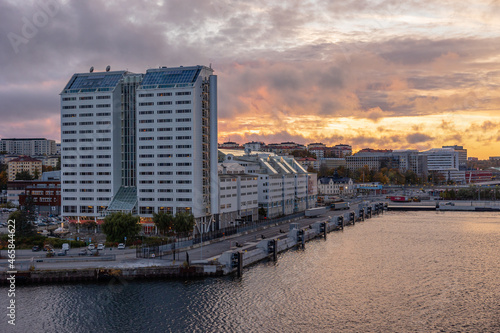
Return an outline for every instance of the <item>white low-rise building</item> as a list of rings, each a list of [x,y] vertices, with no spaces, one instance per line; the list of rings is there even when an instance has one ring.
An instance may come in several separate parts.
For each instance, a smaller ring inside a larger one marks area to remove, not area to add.
[[[354,194],[355,188],[352,179],[347,177],[323,177],[318,179],[318,193],[321,195],[331,195],[338,196],[342,195],[346,196],[350,196]]]

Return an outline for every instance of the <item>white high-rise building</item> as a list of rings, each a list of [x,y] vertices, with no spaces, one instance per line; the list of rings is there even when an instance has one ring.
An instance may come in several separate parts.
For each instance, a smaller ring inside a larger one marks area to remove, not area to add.
[[[153,213],[189,211],[195,216],[198,228],[204,225],[206,230],[210,229],[213,215],[218,213],[217,134],[217,79],[211,68],[202,66],[150,69],[144,74],[135,74],[124,71],[74,74],[61,94],[62,202],[64,216],[71,220],[97,220],[114,211],[129,212],[140,215],[143,220],[151,220]]]
[[[0,139],[0,151],[4,151],[10,154],[24,155],[31,156],[48,155],[52,155],[56,154],[57,150],[56,144],[55,140],[50,140],[43,138],[10,138],[6,139]]]
[[[139,204],[139,216],[151,217],[153,213],[162,211],[175,213],[183,211],[192,212],[196,219],[198,227],[204,225],[206,230],[210,228],[213,214],[218,214],[217,105],[217,78],[210,67],[198,66],[192,67],[149,69],[137,91],[137,184]]]

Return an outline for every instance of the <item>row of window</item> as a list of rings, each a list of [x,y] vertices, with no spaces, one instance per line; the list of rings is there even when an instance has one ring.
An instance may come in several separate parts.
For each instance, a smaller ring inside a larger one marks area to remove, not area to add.
[[[190,118],[179,118],[175,119],[175,122],[190,122],[193,120]],[[154,123],[155,121],[154,119],[143,119],[139,120],[139,123]],[[156,122],[161,123],[168,122],[172,122],[173,120],[171,119],[167,119],[163,118],[161,119],[157,119],[156,118]]]
[[[151,171],[146,171],[148,172],[139,172],[139,175],[146,176],[154,176],[155,174],[155,172]],[[193,173],[190,171],[178,171],[177,170],[176,175],[190,175]],[[159,171],[158,173],[157,171],[157,175],[171,175],[174,173],[170,171]]]
[[[79,130],[78,133],[81,134],[93,134],[94,132],[94,130]],[[98,129],[100,130],[95,130],[95,133],[109,133],[112,131],[109,129]],[[64,131],[61,133],[66,134],[77,134],[77,131],[75,130],[67,130],[69,131]]]
[[[106,188],[107,189],[102,189],[100,188],[95,191],[97,192],[111,192],[111,190]],[[77,192],[77,189],[73,189],[67,188],[62,191],[64,192]],[[95,190],[93,189],[80,189],[80,192],[92,192]]]
[[[156,112],[152,110],[148,110],[146,111],[139,111],[139,115],[152,115]],[[178,109],[174,111],[178,114],[185,113],[191,113],[191,109]],[[172,110],[157,110],[156,113],[159,114],[172,114]]]
[[[77,206],[65,205],[63,207],[63,212],[66,213],[77,213]],[[89,206],[85,205],[87,206],[80,206],[80,213],[94,213],[94,206]],[[97,213],[99,213],[107,209],[107,206],[97,206]],[[109,198],[106,199],[109,200]],[[102,198],[105,199],[107,198]],[[102,200],[105,201],[107,200]]]
[[[170,158],[174,157],[174,154],[156,154],[157,159],[158,158]],[[141,154],[140,153],[139,158],[154,158],[155,156],[154,154]],[[189,154],[175,154],[175,157],[190,157],[193,155]]]
[[[80,180],[79,184],[94,184],[94,181],[95,180]],[[112,182],[109,180],[99,180],[95,181],[96,184],[109,184]],[[75,180],[67,180],[63,181],[63,184],[77,184],[77,181]]]
[[[79,140],[75,139],[63,139],[62,142],[78,142],[76,141],[83,142],[93,142],[93,138],[80,138]],[[111,141],[111,138],[96,138],[95,141],[98,142],[107,142]],[[70,150],[69,148],[68,150]]]
[[[156,146],[156,149],[172,149],[173,147],[173,145],[160,145]],[[155,149],[155,146],[151,145],[147,145],[149,146],[139,146],[139,149],[143,150],[154,149]],[[175,145],[176,149],[181,149],[192,148],[192,146],[190,145]]]
[[[157,179],[156,184],[173,184],[173,181],[171,180],[158,180]],[[155,184],[155,180],[142,180],[138,182],[140,183],[138,184]],[[193,182],[190,180],[176,180],[176,184],[190,184]]]
[[[93,96],[81,96],[80,95],[79,100],[93,100]],[[96,99],[109,99],[112,97],[109,95],[103,95],[99,96],[96,96]],[[76,97],[63,97],[62,100],[65,101],[75,101],[76,99]]]
[[[176,127],[176,131],[189,131],[193,128],[189,127]],[[154,132],[155,130],[154,128],[143,128],[139,129],[139,132]],[[163,131],[172,131],[172,128],[157,128],[156,131],[160,132]],[[191,138],[190,136],[189,138]]]
[[[101,113],[96,113],[95,116],[99,117],[104,116],[111,116],[111,113],[109,112],[105,112]],[[93,113],[83,113],[78,115],[80,117],[93,117],[94,115]],[[62,117],[65,118],[72,118],[77,117],[77,114],[63,114]]]
[[[100,164],[95,164],[96,167],[111,167],[111,164],[107,163],[98,163]],[[70,168],[76,168],[77,166],[77,164],[63,164],[63,167]],[[87,168],[94,167],[94,164],[80,164],[79,167],[83,167]]]
[[[107,108],[111,107],[111,104],[97,104],[96,103],[95,108]],[[94,108],[94,105],[79,105],[78,108],[81,109],[87,109]],[[75,105],[66,105],[61,108],[63,109],[77,109],[77,106]]]
[[[185,91],[181,92],[176,92],[175,94],[176,96],[180,96],[191,95],[191,92],[189,91]],[[152,93],[142,93],[144,94],[139,94],[139,97],[154,97],[154,94]],[[157,93],[156,96],[172,96],[172,93],[170,92],[166,92],[162,93]]]
[[[175,104],[178,105],[182,105],[191,104],[191,101],[189,100],[183,100],[179,101],[175,101]],[[155,105],[155,102],[139,102],[139,106],[153,106]],[[158,101],[157,103],[156,101],[156,105],[172,105],[172,101]],[[81,104],[80,109],[82,106]]]

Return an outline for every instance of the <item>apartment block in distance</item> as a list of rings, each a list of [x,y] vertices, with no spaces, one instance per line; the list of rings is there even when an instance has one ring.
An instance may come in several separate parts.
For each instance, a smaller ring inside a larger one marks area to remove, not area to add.
[[[40,155],[52,155],[56,154],[57,150],[56,143],[54,140],[48,140],[44,138],[9,138],[5,139],[0,139],[0,151],[4,151],[10,154],[25,155],[31,156]]]
[[[29,174],[37,179],[41,179],[42,175],[42,161],[32,158],[28,156],[21,156],[11,160],[7,163],[8,167],[8,181],[12,181],[16,180],[16,174],[25,171],[29,172]]]
[[[218,209],[217,140],[217,78],[210,67],[199,66],[187,67],[150,69],[144,74],[136,74],[124,71],[74,74],[61,94],[62,203],[64,216],[69,220],[99,220],[112,212],[128,212],[139,215],[144,223],[152,220],[153,213],[188,211],[195,216],[198,228],[204,226],[208,230]]]

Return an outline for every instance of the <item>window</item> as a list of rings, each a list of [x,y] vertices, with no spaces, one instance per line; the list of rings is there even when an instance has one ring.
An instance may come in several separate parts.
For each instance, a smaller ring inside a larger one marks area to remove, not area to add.
[[[176,101],[177,106],[178,105],[185,104],[191,104],[191,101],[189,100],[185,100],[181,101]]]
[[[83,114],[79,114],[79,117],[93,117],[93,113],[81,113]]]
[[[190,189],[177,189],[176,192],[181,193],[190,193],[193,191]]]
[[[176,183],[179,184],[190,184],[192,183],[191,180],[177,180]]]
[[[63,200],[70,201],[74,201],[78,199],[75,197],[63,197]]]
[[[91,142],[94,140],[91,138],[82,138],[78,140],[81,142]]]
[[[147,93],[143,94],[139,94],[139,97],[152,97],[155,95],[152,93]]]
[[[154,155],[152,154],[141,154],[140,153],[139,158],[154,158]]]
[[[109,133],[112,131],[109,129],[100,129],[96,130],[96,133]]]
[[[111,113],[109,112],[105,112],[101,113],[96,113],[96,116],[100,117],[103,116],[111,116]]]
[[[140,163],[139,166],[144,167],[149,167],[154,166],[154,163]]]
[[[99,150],[111,150],[111,147],[107,146],[100,146],[95,149]]]
[[[172,166],[172,163],[158,163],[158,166]]]
[[[93,98],[93,96],[83,96],[79,97],[79,100],[92,100]]]
[[[111,190],[109,189],[97,189],[97,192],[101,192],[99,193],[106,192],[111,192]]]
[[[152,119],[142,119],[144,120],[139,120],[139,123],[154,123],[154,120]]]
[[[98,121],[97,120],[96,125],[107,125],[111,124],[111,121]]]
[[[179,109],[175,111],[177,112],[175,113],[191,113],[191,109]]]
[[[156,174],[161,175],[172,175],[172,172],[170,171],[160,171]]]
[[[177,127],[176,130],[179,131],[190,131],[191,129],[191,127]]]
[[[79,108],[82,109],[86,109],[93,108],[93,105],[80,105]]]
[[[172,184],[172,180],[158,180],[158,184]]]
[[[140,136],[139,141],[150,141],[154,139],[153,137],[141,137]]]
[[[181,163],[176,163],[176,166],[191,166],[191,163],[189,162],[185,162]]]
[[[157,93],[158,98],[159,97],[168,96],[172,96],[172,93],[170,92],[166,92],[162,93]]]
[[[76,109],[76,106],[74,105],[70,105],[66,106],[63,106],[63,109]]]
[[[105,96],[96,96],[96,99],[109,99],[112,97],[108,95],[103,95]]]
[[[76,184],[76,181],[74,180],[67,180],[62,183],[66,184]]]
[[[150,193],[154,192],[154,189],[140,189],[140,192],[145,193]]]
[[[180,96],[191,95],[191,92],[190,91],[186,91],[184,92],[176,92],[176,96]]]
[[[172,198],[158,198],[158,201],[172,201]]]
[[[182,202],[191,201],[193,200],[190,198],[176,198],[176,201]]]
[[[112,182],[109,180],[99,180],[98,179],[97,184],[109,184]]]
[[[192,146],[190,145],[176,145],[176,148],[179,149],[188,148],[192,148]]]
[[[94,132],[93,130],[80,130],[79,133],[82,134],[90,134]]]
[[[160,158],[171,158],[172,156],[172,154],[158,154],[157,157]]]
[[[97,172],[97,175],[100,176],[107,175],[111,175],[111,173],[109,172]],[[110,155],[105,155],[108,156]]]
[[[63,175],[68,176],[76,176],[76,172],[64,172]]]
[[[176,154],[176,157],[191,157],[191,154]]]
[[[79,125],[82,126],[92,125],[95,123],[91,122],[79,122]]]
[[[191,139],[191,136],[177,136],[176,139],[179,140],[187,140]]]
[[[83,159],[93,159],[94,156],[92,155],[81,155],[80,158]]]
[[[80,192],[94,192],[94,190],[92,189],[86,189],[82,188],[81,187]]]
[[[162,140],[160,141],[168,140],[172,140],[173,137],[171,136],[160,136],[162,137],[157,137],[157,140]]]
[[[66,142],[75,142],[78,140],[74,139],[64,139],[61,141]]]
[[[140,214],[153,214],[154,212],[154,208],[152,207],[139,207],[139,210]]]
[[[172,191],[172,189],[158,189],[158,192],[161,193],[171,193]]]
[[[74,130],[72,131],[64,131],[61,133],[66,134],[76,134],[76,131]]]
[[[76,167],[76,164],[63,164],[63,167],[72,168],[72,167]]]
[[[96,141],[100,142],[111,141],[111,138],[96,138]]]
[[[80,172],[80,175],[87,176],[91,176],[95,174],[92,172]]]
[[[177,171],[176,174],[179,175],[190,175],[193,174],[189,171]]]
[[[63,206],[63,211],[66,213],[76,213],[77,211],[77,206]],[[74,199],[76,199],[75,197]]]
[[[80,213],[94,213],[94,207],[92,206],[80,206]],[[81,199],[83,199],[82,197]]]
[[[172,147],[172,145],[161,145],[157,146],[157,149],[171,149]]]
[[[154,104],[154,102],[143,102],[139,103],[139,106],[153,106]]]
[[[76,114],[65,114],[61,116],[64,118],[69,118],[76,117]]]
[[[109,163],[100,163],[102,164],[98,164],[95,166],[100,167],[111,167],[111,164]]]
[[[64,101],[75,101],[76,99],[76,97],[65,97],[61,99]]]
[[[142,180],[138,183],[143,184],[154,184],[154,180]]]
[[[154,111],[141,111],[140,110],[139,115],[145,115],[154,114]]]
[[[155,201],[154,198],[140,198],[140,201]]]
[[[172,119],[157,119],[158,124],[159,123],[172,122]]]
[[[141,132],[152,132],[155,130],[152,128],[143,128],[138,130]]]
[[[161,101],[157,102],[157,105],[170,105],[173,103],[170,101]]]
[[[191,122],[191,118],[178,118],[177,117],[176,122]]]
[[[75,192],[78,190],[74,189],[64,189],[64,192]]]
[[[139,149],[154,149],[154,146],[139,146]]]
[[[78,124],[75,122],[66,122],[61,125],[65,126],[75,126]]]
[[[171,114],[172,112],[172,110],[159,110],[158,109],[157,114]]]

